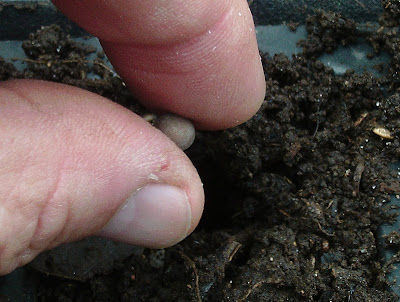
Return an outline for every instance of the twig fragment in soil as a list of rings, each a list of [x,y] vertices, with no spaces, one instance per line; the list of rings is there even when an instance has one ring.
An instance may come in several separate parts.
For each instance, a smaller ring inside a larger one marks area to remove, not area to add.
[[[329,233],[325,230],[324,230],[319,222],[318,221],[318,226],[321,232],[322,232],[326,235],[332,237],[336,236],[335,235],[335,232],[331,233]]]
[[[360,161],[357,165],[354,173],[353,182],[353,190],[352,194],[355,198],[358,195],[362,174],[364,171],[365,167],[364,160],[360,160]]]
[[[365,8],[365,5],[361,2],[359,0],[355,0],[356,3],[362,7]]]
[[[291,217],[287,212],[281,209],[278,209],[278,211],[282,214],[287,217]]]
[[[50,68],[53,63],[64,64],[70,64],[77,63],[90,64],[97,65],[108,71],[108,72],[112,74],[122,81],[122,80],[118,75],[118,74],[105,64],[103,62],[94,60],[83,60],[75,59],[55,60],[37,60],[26,58],[12,58],[13,61],[19,61],[32,63],[39,64],[43,64]]]
[[[242,302],[246,300],[251,293],[257,288],[265,282],[265,280],[263,280],[256,283],[256,284],[252,286],[244,296],[238,300],[238,302]]]
[[[233,258],[238,251],[242,246],[243,245],[238,242],[234,241],[230,241],[224,248],[223,252],[222,253],[223,257],[229,262],[231,262]]]
[[[369,113],[367,112],[363,112],[365,113],[362,113],[359,117],[353,124],[354,128],[355,127],[359,126],[368,115]]]
[[[198,302],[202,302],[202,300],[200,295],[199,282],[199,278],[196,266],[194,261],[192,260],[185,254],[181,251],[179,251],[179,253],[184,260],[186,260],[190,266],[193,270],[195,275],[195,283],[196,289],[195,287],[197,300]]]
[[[314,138],[316,135],[318,131],[320,123],[320,105],[318,102],[318,105],[317,120],[316,127],[312,136]]]

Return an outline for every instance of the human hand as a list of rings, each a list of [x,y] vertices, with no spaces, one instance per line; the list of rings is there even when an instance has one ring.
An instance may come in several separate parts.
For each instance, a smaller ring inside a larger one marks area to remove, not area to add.
[[[101,97],[74,87],[42,81],[17,80],[0,83],[0,207],[0,274],[5,274],[30,261],[41,251],[91,235],[101,235],[120,241],[151,247],[165,247],[175,244],[192,232],[200,220],[204,199],[202,184],[196,170],[183,152],[162,133],[133,113]],[[105,1],[93,0],[53,0],[54,4],[69,17],[91,33],[99,37],[109,59],[127,84],[149,108],[178,114],[192,120],[197,128],[212,130],[233,127],[247,120],[258,110],[265,94],[265,83],[255,38],[253,22],[246,0],[202,0],[198,1],[124,0]]]

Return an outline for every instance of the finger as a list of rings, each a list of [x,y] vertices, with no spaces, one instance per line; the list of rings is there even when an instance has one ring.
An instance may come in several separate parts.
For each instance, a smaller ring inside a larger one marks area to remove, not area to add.
[[[38,81],[21,80],[0,83],[0,197],[0,275],[28,262],[41,251],[55,246],[63,242],[73,241],[92,234],[98,234],[129,243],[153,247],[165,247],[180,241],[195,228],[200,218],[203,206],[203,192],[201,182],[195,169],[183,152],[179,149],[158,130],[126,109],[90,92],[64,85]]]
[[[90,32],[99,37],[106,52],[113,65],[129,86],[142,100],[147,106],[159,110],[172,112],[190,118],[199,128],[210,129],[220,129],[234,126],[247,120],[258,110],[265,95],[265,81],[257,46],[252,16],[245,0],[201,0],[193,1],[171,0],[167,1],[151,0],[147,1],[131,0],[100,1],[92,0],[83,1],[73,0],[52,0],[55,4],[69,17]]]

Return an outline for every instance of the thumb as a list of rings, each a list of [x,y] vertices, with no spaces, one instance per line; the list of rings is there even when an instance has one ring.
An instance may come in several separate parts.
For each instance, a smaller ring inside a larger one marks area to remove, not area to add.
[[[62,243],[77,240],[89,235],[98,234],[129,243],[151,247],[165,247],[178,242],[188,235],[197,225],[202,212],[204,196],[200,179],[195,169],[184,153],[159,131],[133,113],[99,96],[77,88],[59,84],[28,80],[0,82],[0,193],[2,197],[0,201],[0,274],[5,274],[33,259],[40,252]]]

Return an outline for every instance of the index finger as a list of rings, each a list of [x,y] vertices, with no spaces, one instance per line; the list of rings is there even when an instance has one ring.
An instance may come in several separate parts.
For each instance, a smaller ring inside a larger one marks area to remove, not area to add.
[[[53,0],[54,4],[69,17],[89,32],[98,36],[108,57],[117,71],[124,79],[129,88],[137,95],[146,106],[156,110],[172,112],[193,120],[198,129],[221,129],[235,126],[247,120],[259,109],[265,93],[265,81],[257,46],[253,21],[246,0],[191,0],[171,0],[167,1],[155,0],[142,1],[136,0],[118,0],[110,1],[88,0]]]

